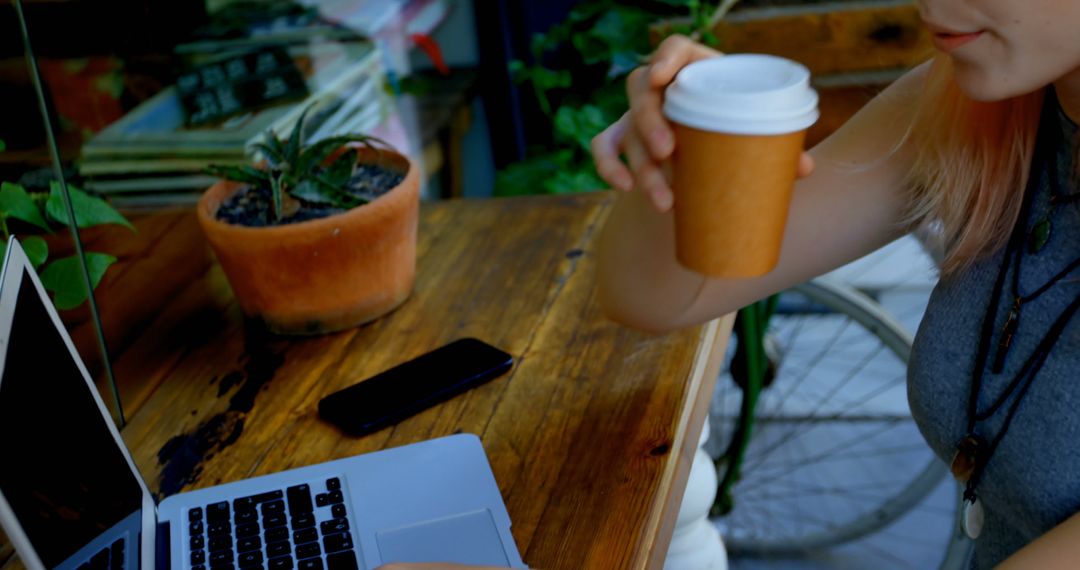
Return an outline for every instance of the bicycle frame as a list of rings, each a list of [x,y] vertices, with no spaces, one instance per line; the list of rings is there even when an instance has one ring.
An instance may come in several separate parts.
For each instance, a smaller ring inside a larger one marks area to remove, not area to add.
[[[715,462],[718,468],[724,462],[730,463],[718,485],[717,496],[712,509],[712,516],[728,514],[733,507],[732,487],[740,478],[741,467],[749,441],[752,435],[758,398],[764,385],[768,368],[768,361],[765,351],[764,340],[768,325],[778,306],[779,293],[740,309],[737,314],[734,329],[736,340],[735,354],[731,366],[732,375],[745,393],[741,403],[740,421],[727,449]],[[740,368],[745,377],[739,382]]]

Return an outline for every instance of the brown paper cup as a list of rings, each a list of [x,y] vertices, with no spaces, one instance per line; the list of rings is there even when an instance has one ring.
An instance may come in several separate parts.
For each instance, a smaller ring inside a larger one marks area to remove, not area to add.
[[[779,135],[737,135],[700,130],[674,123],[676,147],[672,160],[677,259],[685,267],[708,276],[725,277],[756,277],[770,272],[778,262],[799,159],[804,144],[805,130]]]
[[[677,260],[688,268],[711,277],[755,277],[771,272],[779,260],[789,205],[806,129],[818,119],[818,96],[810,85],[810,71],[797,62],[764,54],[736,54],[696,61],[684,67],[665,90],[664,113],[674,126],[676,146],[672,160]]]

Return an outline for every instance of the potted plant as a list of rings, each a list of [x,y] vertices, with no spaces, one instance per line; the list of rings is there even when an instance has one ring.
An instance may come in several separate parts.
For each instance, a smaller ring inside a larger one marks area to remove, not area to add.
[[[226,179],[210,186],[198,203],[196,216],[245,314],[263,322],[271,331],[284,334],[315,334],[339,330],[369,322],[398,307],[409,295],[414,284],[419,197],[419,172],[407,158],[374,137],[353,134],[330,137],[308,145],[303,142],[304,116],[284,141],[269,133],[257,147],[265,162],[259,167],[211,167],[211,172]]]

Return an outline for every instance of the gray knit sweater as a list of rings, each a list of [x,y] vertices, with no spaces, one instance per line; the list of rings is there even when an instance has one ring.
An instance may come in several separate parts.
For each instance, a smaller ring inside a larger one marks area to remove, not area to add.
[[[1019,406],[1015,418],[990,461],[977,491],[986,513],[985,528],[976,543],[976,568],[990,568],[1080,510],[1080,314],[1069,323]],[[933,292],[927,311],[918,332],[908,372],[909,400],[916,423],[936,454],[948,463],[966,429],[966,411],[981,326],[1004,254],[1002,250],[977,262],[971,269],[942,279]],[[982,411],[997,399],[1059,315],[1080,292],[1079,269],[1023,308],[1019,327],[1001,374],[985,373],[978,409]],[[1025,250],[1020,273],[1020,294],[1030,294],[1080,255],[1080,202],[1058,207],[1052,217],[1053,231],[1043,250],[1034,255]],[[1059,129],[1061,142],[1048,151],[1058,153],[1057,189],[1061,195],[1077,192],[1075,178],[1071,175],[1077,130],[1051,95],[1048,99],[1040,137]],[[1048,211],[1050,191],[1046,161],[1035,158],[1033,200],[1028,219],[1020,221],[1030,228]],[[976,432],[989,440],[999,432],[1015,392],[996,414],[977,425]],[[1010,305],[1010,268],[994,322],[993,348],[996,344]]]

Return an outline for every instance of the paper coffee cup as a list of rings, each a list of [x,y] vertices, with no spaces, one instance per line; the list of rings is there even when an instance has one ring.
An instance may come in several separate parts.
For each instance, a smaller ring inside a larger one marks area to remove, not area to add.
[[[764,275],[777,266],[790,200],[806,130],[818,119],[817,94],[809,85],[810,73],[803,65],[780,57],[742,53],[699,61],[684,67],[666,91],[663,112],[673,124],[676,142],[672,162],[677,260],[687,268],[706,275],[725,277],[750,277]]]

